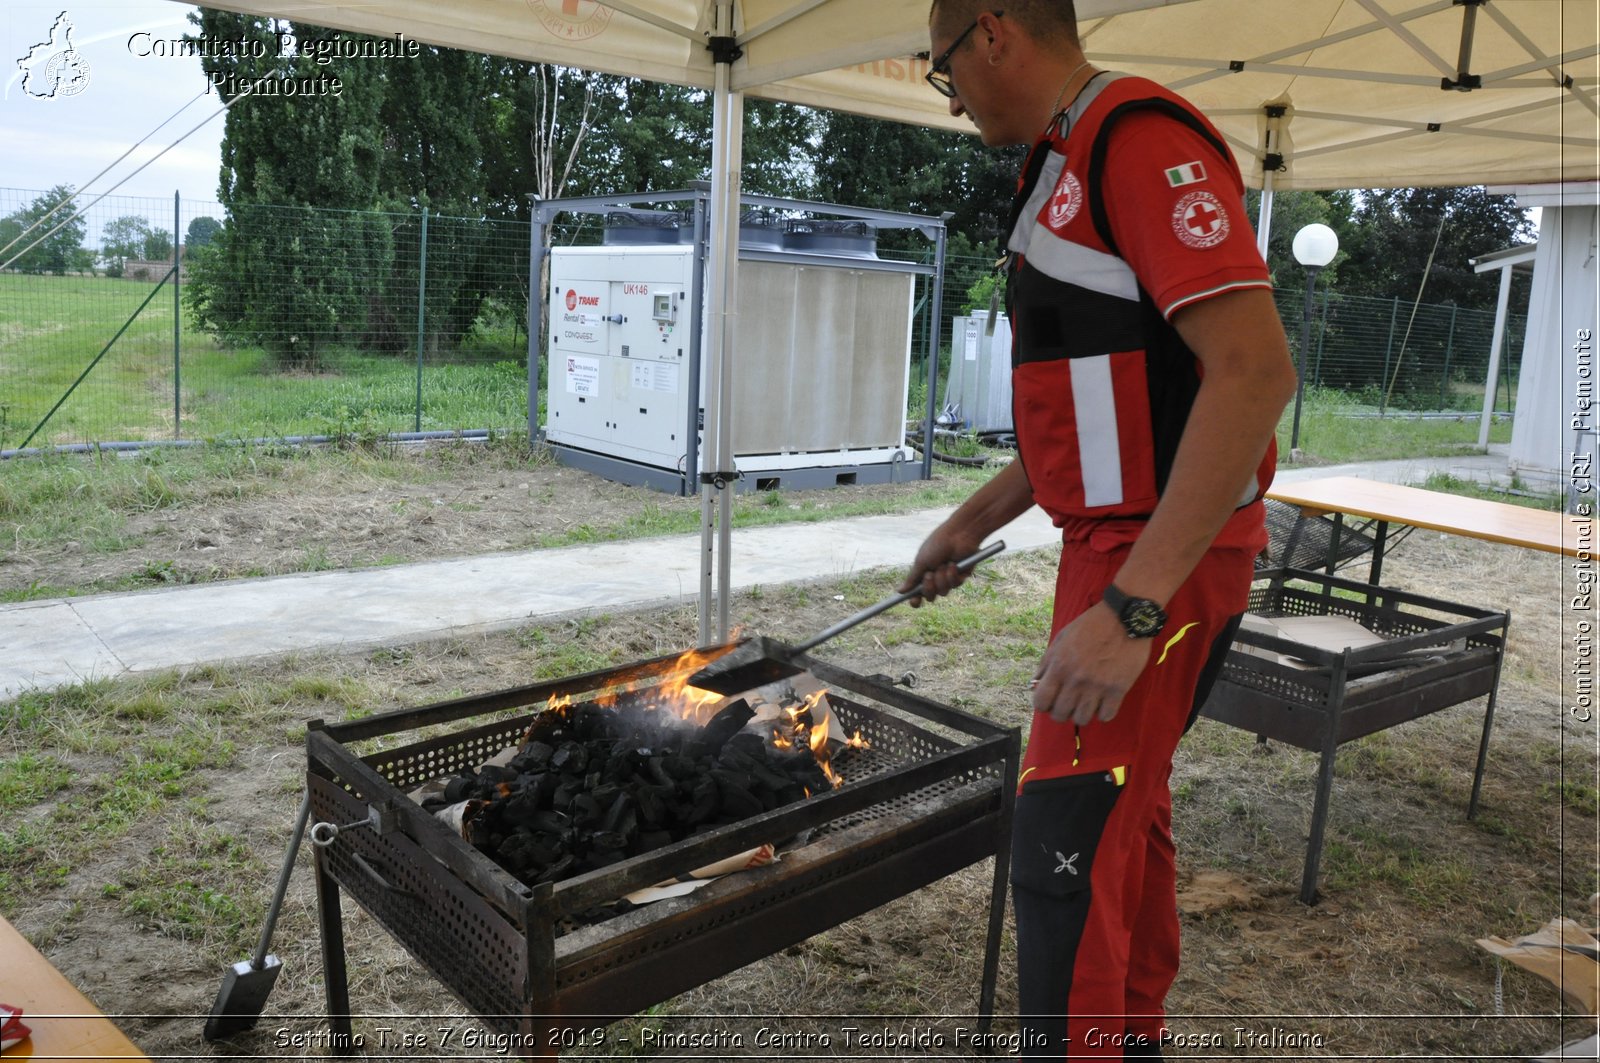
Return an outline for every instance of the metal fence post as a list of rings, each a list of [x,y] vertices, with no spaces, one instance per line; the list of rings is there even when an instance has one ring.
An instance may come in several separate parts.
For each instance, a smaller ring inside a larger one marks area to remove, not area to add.
[[[1382,374],[1380,378],[1380,415],[1387,406],[1387,393],[1386,389],[1393,350],[1393,341],[1398,315],[1398,297],[1393,297],[1391,319],[1386,347],[1385,358]]]
[[[181,424],[181,307],[180,298],[181,286],[180,231],[181,205],[180,192],[174,192],[173,269],[173,308],[174,312],[173,335],[174,382],[174,439],[182,439]]]
[[[1439,406],[1441,410],[1446,409],[1446,393],[1449,381],[1449,372],[1453,349],[1453,338],[1457,320],[1458,307],[1452,303],[1451,310],[1451,317],[1447,337],[1443,370],[1442,370]]]
[[[416,380],[415,423],[414,431],[420,433],[422,429],[422,392],[425,337],[425,312],[428,224],[428,209],[425,205],[422,209],[421,222],[416,346],[417,357]]]
[[[1331,291],[1329,287],[1324,287],[1321,326],[1317,333],[1317,344],[1315,364],[1315,369],[1313,373],[1313,385],[1320,387],[1321,383],[1320,370],[1327,330],[1327,324]]]

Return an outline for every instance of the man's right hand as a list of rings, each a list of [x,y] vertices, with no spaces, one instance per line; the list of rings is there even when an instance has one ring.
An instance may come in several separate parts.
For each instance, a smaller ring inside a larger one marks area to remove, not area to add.
[[[921,596],[910,601],[914,608],[949,593],[964,582],[970,573],[961,571],[956,564],[982,550],[985,539],[1028,510],[1033,504],[1031,491],[1021,461],[1010,464],[982,486],[928,537],[919,549],[906,579],[899,588],[903,592],[921,587]]]
[[[915,557],[909,574],[898,590],[904,592],[920,588],[921,597],[911,599],[910,604],[914,608],[948,594],[963,583],[972,572],[958,569],[958,563],[982,549],[983,538],[970,530],[952,526],[953,521],[945,521],[925,540]]]

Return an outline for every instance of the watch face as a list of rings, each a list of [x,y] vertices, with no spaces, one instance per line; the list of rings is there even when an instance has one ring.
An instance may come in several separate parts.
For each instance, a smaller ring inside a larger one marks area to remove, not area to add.
[[[1146,638],[1158,634],[1164,626],[1167,618],[1163,610],[1154,602],[1147,599],[1130,599],[1122,610],[1120,619],[1131,637]]]

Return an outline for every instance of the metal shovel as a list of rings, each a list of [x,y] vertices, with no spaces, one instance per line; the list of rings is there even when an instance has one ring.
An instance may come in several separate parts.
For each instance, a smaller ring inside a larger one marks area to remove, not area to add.
[[[801,673],[804,669],[788,662],[790,654],[805,652],[892,607],[920,596],[919,588],[894,594],[830,627],[819,634],[799,644],[788,646],[765,637],[751,638],[737,648],[712,662],[690,676],[688,683],[696,687],[725,695],[741,693]],[[981,562],[1003,551],[1006,543],[998,541],[957,563],[958,570],[968,572]]]
[[[233,965],[226,973],[203,1031],[204,1040],[213,1042],[253,1028],[258,1021],[281,968],[279,958],[266,952],[286,893],[289,880],[310,814],[310,796],[308,790],[302,801],[254,958]]]

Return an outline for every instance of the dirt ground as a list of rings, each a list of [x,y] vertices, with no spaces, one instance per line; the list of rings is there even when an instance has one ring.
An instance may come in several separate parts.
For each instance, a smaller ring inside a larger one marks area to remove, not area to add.
[[[1308,908],[1296,899],[1316,769],[1314,756],[1203,719],[1184,743],[1173,775],[1184,941],[1183,969],[1171,995],[1172,1027],[1184,1040],[1168,1058],[1521,1058],[1588,1035],[1594,1023],[1567,1015],[1550,984],[1489,958],[1474,939],[1528,933],[1560,914],[1593,926],[1595,727],[1568,714],[1561,680],[1573,616],[1563,597],[1563,561],[1525,551],[1416,532],[1386,560],[1387,585],[1511,611],[1511,632],[1480,816],[1464,819],[1484,702],[1474,701],[1344,747],[1339,756],[1320,903]],[[170,688],[196,704],[242,690],[282,690],[281,699],[253,706],[249,730],[216,724],[238,750],[227,769],[197,772],[198,787],[39,894],[11,900],[13,922],[152,1056],[236,1058],[327,1055],[328,1036],[309,848],[302,852],[273,948],[284,965],[267,1014],[255,1031],[213,1046],[198,1037],[225,967],[249,952],[287,838],[305,765],[300,720],[341,715],[338,699],[295,685],[309,675],[358,684],[373,711],[504,689],[550,674],[549,662],[626,661],[674,651],[693,643],[693,611],[673,610],[334,657],[302,657],[174,677]],[[927,1058],[968,1055],[992,865],[984,862],[570,1045],[568,1055],[727,1058]],[[567,470],[543,467],[404,489],[333,483],[286,514],[269,498],[222,503],[198,513],[150,515],[150,539],[179,544],[181,561],[236,572],[269,570],[289,531],[319,545],[332,566],[425,552],[441,556],[520,546],[542,531],[652,507],[694,505],[604,483]],[[918,692],[1010,726],[1027,726],[1026,678],[1044,632],[985,630],[936,639],[905,609],[836,642],[827,659],[864,673],[918,674]],[[505,1058],[455,998],[362,910],[346,901],[345,923],[361,1055],[390,1059]],[[748,630],[794,638],[835,621],[846,608],[834,595],[882,594],[886,584],[815,587],[737,601],[734,614]],[[129,885],[173,873],[204,883],[216,877],[238,896],[238,914],[185,927],[127,903]],[[1050,593],[1053,560],[1047,554],[1001,559],[982,592],[1015,614]],[[1008,928],[996,1006],[1002,1016],[1016,1010]],[[40,581],[75,563],[68,552],[20,561]],[[536,504],[560,484],[561,507]]]
[[[114,533],[95,535],[93,528],[36,541],[13,540],[0,549],[0,587],[25,588],[30,586],[114,589],[404,563],[536,547],[558,540],[591,541],[620,526],[692,528],[700,507],[698,497],[681,497],[615,483],[559,465],[542,452],[519,447],[461,444],[428,448],[388,447],[367,459],[359,452],[332,464],[311,460],[271,466],[266,473],[219,480],[200,498],[185,497],[123,512]],[[924,493],[928,484],[917,481],[822,491],[784,491],[781,506],[823,510],[867,497],[880,499]]]

